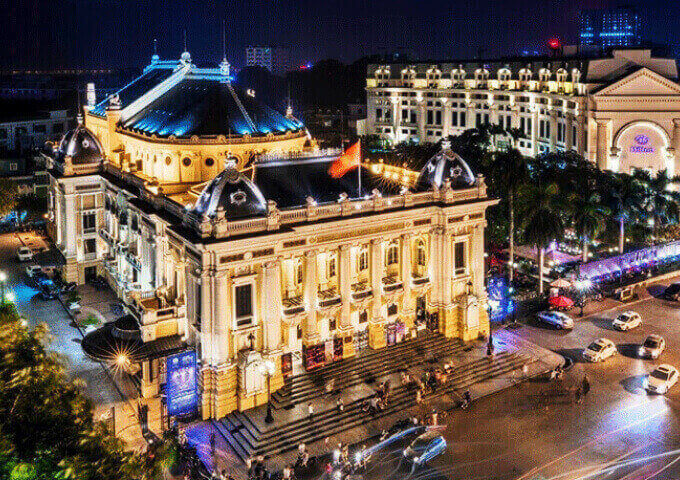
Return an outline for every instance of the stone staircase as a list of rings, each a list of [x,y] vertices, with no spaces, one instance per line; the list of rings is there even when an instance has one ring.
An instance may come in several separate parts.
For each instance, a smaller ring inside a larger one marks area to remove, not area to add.
[[[302,415],[265,426],[251,418],[248,412],[234,412],[221,420],[213,422],[216,429],[225,439],[241,459],[256,455],[277,455],[293,450],[301,443],[310,444],[389,415],[397,414],[415,405],[415,391],[402,385],[392,388],[388,408],[377,414],[370,414],[361,410],[366,396],[344,404],[344,411],[334,408],[316,412],[311,420],[306,416]],[[463,352],[466,348],[461,342],[447,339],[440,335],[429,334],[422,338],[367,353],[358,357],[326,366],[314,372],[301,374],[287,379],[285,386],[273,397],[273,405],[280,411],[292,405],[305,405],[311,400],[325,395],[323,386],[329,378],[335,378],[335,389],[343,389],[368,381],[375,382],[408,366],[423,365],[431,359],[440,359]],[[451,393],[458,395],[471,385],[509,373],[536,360],[527,354],[501,352],[493,358],[482,358],[458,365],[447,379],[447,384],[439,387],[436,393],[424,395],[425,401]]]

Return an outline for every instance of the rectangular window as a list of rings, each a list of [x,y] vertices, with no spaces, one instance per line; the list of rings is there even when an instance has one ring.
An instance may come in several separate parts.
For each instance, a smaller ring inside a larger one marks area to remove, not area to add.
[[[467,272],[466,251],[466,241],[454,242],[454,271],[456,275],[463,275]]]
[[[84,243],[84,253],[87,254],[96,254],[96,239],[86,239]]]
[[[387,315],[390,316],[396,315],[397,313],[398,308],[396,304],[392,303],[394,304],[390,304],[387,308]]]
[[[333,331],[336,330],[336,319],[334,318],[330,318],[329,321],[329,331]]]
[[[435,113],[431,110],[428,110],[427,113],[427,124],[429,125],[433,124],[433,113]]]
[[[382,118],[382,110],[381,108],[377,108],[376,111],[376,119],[379,120]]]
[[[237,327],[241,327],[250,324],[252,321],[253,312],[252,297],[252,284],[242,285],[236,286],[234,290],[235,298],[235,314]]]
[[[461,113],[460,111],[460,121],[459,123],[461,127],[465,127],[466,123],[466,114],[463,110]]]
[[[10,165],[10,171],[17,171],[18,169],[18,163],[14,162],[11,162]]]
[[[368,320],[368,314],[366,310],[364,310],[359,313],[359,323],[366,323]]]
[[[82,215],[83,229],[83,233],[90,233],[96,230],[96,213],[87,213]]]
[[[452,117],[451,116],[452,121],[451,125],[455,127],[459,126],[458,125],[458,116],[457,112],[453,112]]]
[[[437,125],[441,125],[442,123],[442,116],[441,111],[436,111],[435,114],[435,124]]]

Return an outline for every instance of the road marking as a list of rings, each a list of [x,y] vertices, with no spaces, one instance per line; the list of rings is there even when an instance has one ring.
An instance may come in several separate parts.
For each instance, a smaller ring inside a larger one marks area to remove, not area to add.
[[[611,431],[602,434],[598,436],[578,447],[551,461],[539,466],[535,467],[528,472],[516,479],[517,480],[522,480],[568,457],[573,455],[586,447],[595,443],[606,437],[646,422],[654,418],[666,413],[666,411],[662,410],[653,415]]]

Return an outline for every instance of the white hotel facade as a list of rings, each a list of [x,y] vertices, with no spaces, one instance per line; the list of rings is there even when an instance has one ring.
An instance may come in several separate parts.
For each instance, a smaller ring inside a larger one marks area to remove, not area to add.
[[[408,141],[433,142],[483,124],[497,124],[522,131],[516,145],[524,155],[534,155],[555,151],[575,151],[597,164],[599,168],[628,173],[633,169],[668,170],[670,174],[680,174],[680,89],[676,59],[655,57],[651,49],[614,49],[609,56],[597,58],[569,57],[457,62],[426,62],[411,64],[369,65],[367,77],[367,107],[366,134],[376,134],[393,143]]]

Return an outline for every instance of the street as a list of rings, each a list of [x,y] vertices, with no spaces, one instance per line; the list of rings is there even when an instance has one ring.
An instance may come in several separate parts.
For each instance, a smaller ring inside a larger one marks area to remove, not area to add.
[[[457,410],[444,420],[448,450],[428,466],[410,476],[395,470],[401,458],[401,448],[395,448],[374,459],[368,478],[516,479],[521,480],[554,479],[619,479],[624,480],[677,479],[680,475],[680,430],[679,415],[680,386],[676,386],[665,396],[649,395],[642,388],[643,377],[660,362],[680,366],[680,329],[675,327],[680,317],[680,306],[652,297],[576,320],[574,331],[558,331],[530,320],[513,331],[525,339],[574,359],[576,364],[561,381],[534,380],[477,401],[466,411]],[[619,353],[601,364],[584,363],[579,353],[592,341],[600,336],[615,341]],[[668,343],[667,349],[657,361],[636,359],[636,347],[651,333],[662,335]],[[629,332],[618,332],[611,327],[611,321],[619,313],[629,309],[639,312],[643,320],[642,326]],[[588,375],[592,390],[580,405],[575,402],[573,394],[584,374]],[[650,293],[657,294],[663,289],[658,285],[649,287]]]

